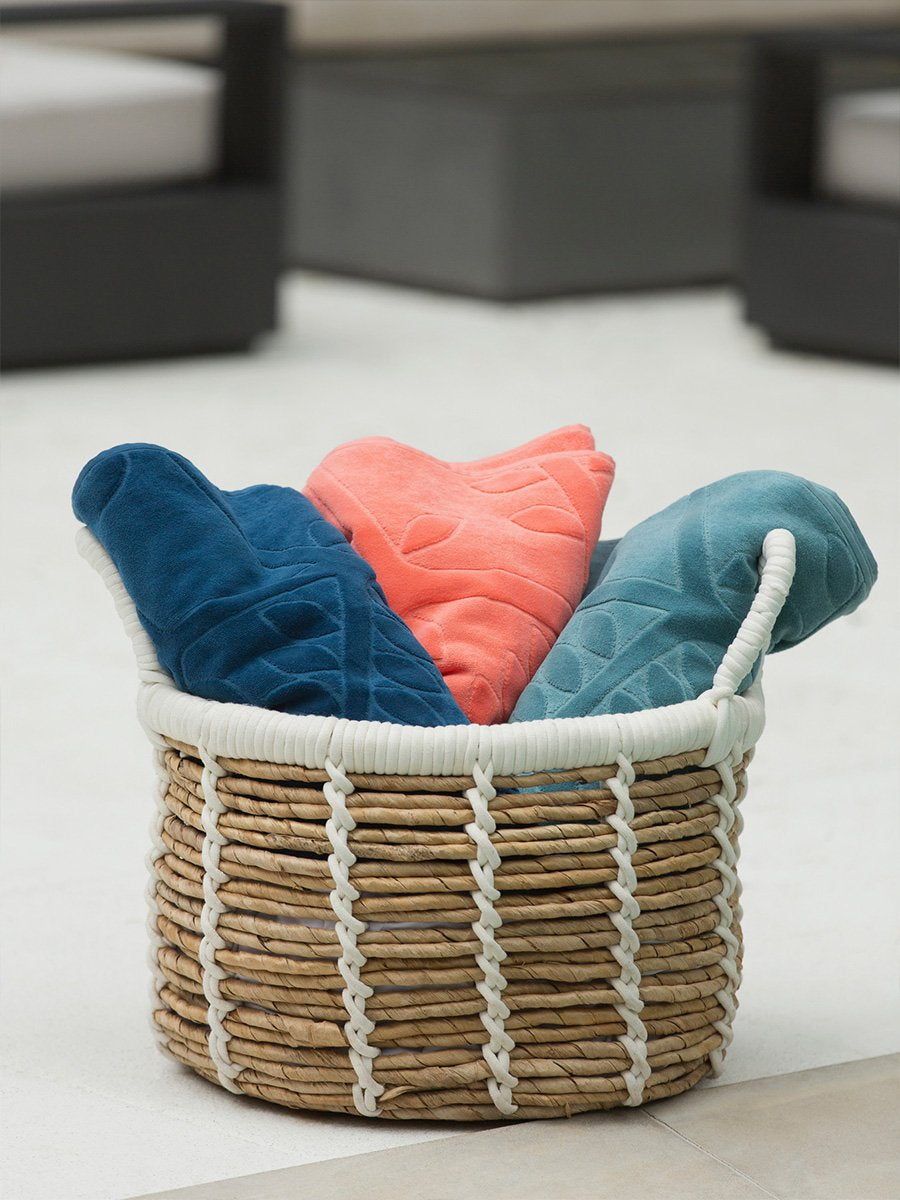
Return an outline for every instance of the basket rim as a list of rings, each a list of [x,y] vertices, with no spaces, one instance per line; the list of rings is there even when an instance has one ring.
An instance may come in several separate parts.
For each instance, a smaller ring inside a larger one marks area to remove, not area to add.
[[[789,530],[773,530],[765,537],[760,558],[760,582],[757,594],[709,689],[694,700],[632,713],[549,719],[500,725],[410,726],[327,716],[287,714],[252,706],[210,700],[182,692],[158,662],[154,648],[110,556],[88,528],[80,527],[76,536],[77,549],[104,580],[133,645],[139,676],[138,714],[150,739],[158,744],[163,736],[204,749],[212,756],[321,769],[330,761],[353,773],[412,775],[471,775],[473,767],[491,765],[495,773],[504,775],[605,765],[624,755],[632,761],[655,759],[706,748],[705,766],[721,761],[731,753],[742,753],[758,740],[766,720],[760,674],[743,695],[736,694],[738,686],[767,648],[772,629],[792,583],[795,563],[795,541]]]

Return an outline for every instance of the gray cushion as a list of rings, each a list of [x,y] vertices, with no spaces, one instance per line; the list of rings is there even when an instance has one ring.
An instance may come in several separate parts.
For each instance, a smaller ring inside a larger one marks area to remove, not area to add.
[[[821,193],[834,199],[900,205],[900,88],[842,94],[832,98],[824,105],[821,122],[818,164],[818,186]]]

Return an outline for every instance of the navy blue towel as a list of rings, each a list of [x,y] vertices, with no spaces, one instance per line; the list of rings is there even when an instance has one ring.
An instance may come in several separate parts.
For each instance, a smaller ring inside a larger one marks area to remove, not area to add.
[[[243,703],[295,714],[315,714],[416,725],[443,725],[468,723],[430,657],[386,600],[372,569],[304,496],[290,488],[260,485],[233,492],[219,491],[184,457],[158,446],[132,443],[107,450],[83,467],[73,490],[73,509],[110,553],[163,666],[182,690],[212,700]]]

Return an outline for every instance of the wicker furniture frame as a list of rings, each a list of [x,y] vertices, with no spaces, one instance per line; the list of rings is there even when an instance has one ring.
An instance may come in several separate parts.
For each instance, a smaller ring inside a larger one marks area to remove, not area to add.
[[[223,48],[218,62],[223,88],[219,135],[221,166],[213,178],[184,183],[54,189],[4,197],[0,203],[0,233],[4,249],[0,270],[0,367],[7,368],[246,349],[256,337],[277,325],[276,290],[282,255],[282,97],[285,10],[280,5],[239,0],[135,0],[94,3],[59,3],[0,7],[0,24],[5,32],[31,26],[200,18],[216,19],[223,27]]]
[[[292,1107],[388,1117],[462,1120],[544,1118],[653,1100],[683,1091],[720,1066],[730,1041],[741,973],[740,890],[736,868],[746,767],[765,720],[759,680],[742,696],[735,691],[764,650],[794,574],[794,540],[784,529],[770,533],[763,548],[759,591],[708,692],[691,702],[634,714],[480,727],[423,728],[287,715],[181,694],[161,667],[109,557],[86,529],[78,546],[108,584],[135,647],[140,675],[139,715],[155,749],[159,782],[149,881],[153,1024],[166,1052],[226,1089]]]
[[[752,63],[749,113],[750,155],[745,211],[741,279],[747,320],[765,330],[777,346],[891,362],[900,362],[900,279],[896,268],[900,229],[900,208],[834,200],[816,195],[815,178],[819,113],[826,94],[826,63],[845,57],[900,67],[900,29],[820,31],[773,34],[756,42]]]

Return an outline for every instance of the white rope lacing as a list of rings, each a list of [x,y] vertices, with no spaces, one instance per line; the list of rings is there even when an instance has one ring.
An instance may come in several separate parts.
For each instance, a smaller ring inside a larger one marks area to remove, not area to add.
[[[153,1034],[161,1049],[167,1049],[169,1038],[158,1024],[154,1015],[156,1011],[167,1006],[160,993],[168,982],[160,964],[160,953],[165,944],[159,928],[160,911],[158,901],[158,863],[167,851],[162,835],[165,820],[169,813],[166,803],[169,781],[164,759],[168,748],[163,739],[148,728],[146,731],[154,746],[154,768],[157,779],[155,802],[155,811],[150,824],[150,846],[145,860],[148,872],[146,895],[147,904],[148,962],[151,969],[150,992],[150,1023]]]
[[[611,920],[619,935],[619,943],[612,946],[611,951],[620,967],[620,976],[611,982],[622,1001],[615,1009],[626,1024],[626,1032],[617,1039],[629,1053],[632,1067],[622,1073],[628,1094],[626,1106],[641,1105],[650,1067],[647,1058],[647,1030],[640,1016],[643,1006],[640,991],[641,976],[634,958],[641,944],[632,924],[641,911],[634,894],[638,882],[632,860],[637,848],[637,840],[632,828],[635,812],[629,790],[635,779],[633,765],[621,753],[617,758],[618,772],[606,782],[617,802],[616,811],[608,817],[608,823],[617,835],[617,843],[611,852],[618,869],[616,878],[609,886],[621,906],[611,914]]]
[[[336,921],[335,931],[341,946],[341,952],[337,965],[345,984],[341,997],[349,1018],[343,1028],[349,1045],[349,1057],[358,1079],[352,1090],[355,1107],[363,1116],[379,1116],[381,1112],[377,1102],[385,1089],[373,1076],[373,1065],[380,1051],[368,1044],[368,1037],[375,1029],[374,1023],[366,1014],[366,1002],[373,994],[373,989],[361,980],[360,973],[367,960],[357,944],[357,938],[368,926],[353,914],[352,907],[360,894],[350,882],[349,871],[357,860],[348,844],[348,835],[357,825],[346,805],[346,798],[353,790],[353,785],[340,766],[327,759],[325,765],[329,778],[322,787],[331,810],[325,829],[333,850],[327,862],[335,885],[329,897]]]
[[[724,950],[721,965],[727,979],[726,985],[714,994],[725,1015],[712,1024],[721,1037],[721,1045],[710,1053],[710,1062],[713,1074],[721,1074],[725,1054],[733,1038],[732,1024],[737,1008],[735,996],[741,980],[737,959],[740,947],[739,941],[733,927],[740,918],[740,909],[737,903],[740,893],[740,884],[736,871],[738,852],[732,845],[730,834],[734,831],[739,837],[742,821],[738,810],[737,791],[734,770],[740,760],[740,748],[735,748],[727,760],[714,764],[722,782],[721,790],[712,798],[719,810],[719,820],[712,832],[721,851],[712,864],[722,876],[722,888],[714,899],[720,918],[714,931],[723,942]],[[733,897],[735,901],[735,907],[730,903]]]
[[[221,995],[221,982],[228,975],[217,962],[215,954],[227,944],[218,931],[218,921],[225,909],[218,895],[218,887],[229,879],[220,866],[221,849],[228,842],[218,827],[218,821],[225,809],[216,784],[226,772],[202,745],[197,747],[203,766],[201,781],[204,803],[201,819],[204,835],[202,846],[203,884],[203,904],[200,921],[202,935],[198,956],[201,968],[203,992],[208,1006],[208,1048],[221,1085],[234,1093],[241,1092],[235,1081],[242,1068],[231,1061],[228,1048],[229,1036],[224,1024],[225,1019],[235,1006]]]
[[[494,771],[489,763],[484,769],[476,762],[472,773],[475,786],[466,792],[475,820],[465,827],[476,848],[476,856],[468,863],[477,888],[471,894],[479,910],[479,918],[471,925],[481,944],[481,951],[475,958],[484,976],[475,984],[487,1007],[479,1014],[489,1039],[482,1047],[482,1054],[493,1076],[486,1082],[492,1101],[502,1115],[511,1116],[518,1110],[511,1095],[519,1080],[510,1072],[510,1054],[516,1045],[503,1024],[511,1013],[501,995],[508,984],[499,966],[506,957],[506,953],[496,940],[495,932],[503,923],[494,906],[501,894],[496,886],[494,873],[501,865],[501,857],[490,839],[497,826],[488,806],[497,794],[490,780]]]

